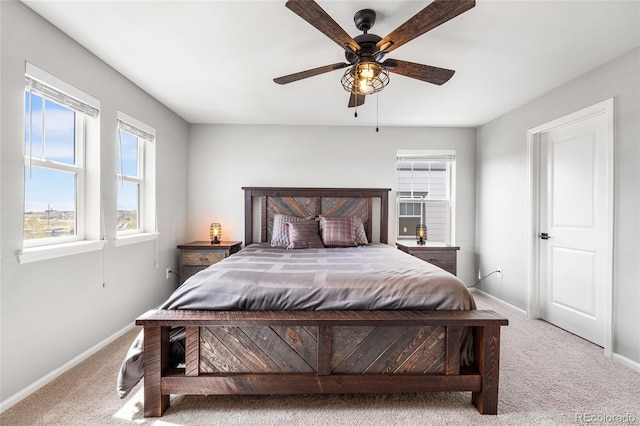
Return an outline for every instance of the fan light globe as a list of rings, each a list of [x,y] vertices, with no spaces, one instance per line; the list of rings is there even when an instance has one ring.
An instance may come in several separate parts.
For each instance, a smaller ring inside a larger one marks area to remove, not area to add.
[[[386,68],[378,62],[373,60],[360,60],[345,72],[341,80],[342,86],[347,91],[359,95],[366,95],[375,93],[380,91],[389,83],[389,74]]]

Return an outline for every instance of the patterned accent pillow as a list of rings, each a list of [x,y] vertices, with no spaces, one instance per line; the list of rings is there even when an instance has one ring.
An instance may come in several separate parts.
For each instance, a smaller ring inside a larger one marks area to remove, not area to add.
[[[356,246],[356,220],[352,217],[330,217],[320,216],[320,227],[323,245],[330,247],[349,247]]]
[[[318,221],[314,220],[292,223],[285,223],[288,230],[289,245],[286,249],[322,248],[324,247],[320,238],[318,225]]]
[[[354,219],[356,223],[356,236],[355,240],[357,245],[368,245],[368,241],[364,225],[361,219],[357,217],[354,218]]]
[[[274,217],[273,225],[271,242],[271,246],[276,247],[281,247],[286,248],[289,244],[288,232],[286,227],[286,223],[295,223],[309,220],[314,219],[314,216],[304,218],[282,214],[275,214]]]

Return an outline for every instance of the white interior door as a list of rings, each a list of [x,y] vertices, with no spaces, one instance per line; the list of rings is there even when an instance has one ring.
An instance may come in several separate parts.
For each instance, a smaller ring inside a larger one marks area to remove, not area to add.
[[[539,178],[539,238],[538,242],[539,258],[539,312],[541,318],[601,346],[605,346],[608,338],[607,329],[610,325],[612,272],[611,244],[612,234],[611,218],[612,206],[611,162],[612,148],[608,114],[601,113],[562,124],[539,134],[540,161]]]

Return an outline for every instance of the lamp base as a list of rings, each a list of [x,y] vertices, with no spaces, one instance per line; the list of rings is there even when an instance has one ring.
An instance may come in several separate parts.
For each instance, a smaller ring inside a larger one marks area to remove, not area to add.
[[[218,239],[215,239],[211,241],[211,244],[219,244],[222,242]]]

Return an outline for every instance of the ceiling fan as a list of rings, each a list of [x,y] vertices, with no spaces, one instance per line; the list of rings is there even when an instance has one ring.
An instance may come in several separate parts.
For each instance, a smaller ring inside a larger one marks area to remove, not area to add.
[[[342,86],[350,93],[348,107],[355,107],[364,104],[365,96],[381,91],[389,83],[389,72],[435,84],[442,85],[452,77],[455,71],[442,68],[394,59],[382,60],[385,55],[393,50],[474,7],[476,0],[435,0],[384,38],[368,32],[375,24],[376,14],[372,9],[359,10],[354,17],[355,26],[364,33],[352,38],[313,0],[288,0],[285,6],[291,10],[331,39],[345,50],[345,56],[348,63],[342,62],[323,66],[273,79],[277,84],[285,84],[339,69],[348,68],[341,79]]]

